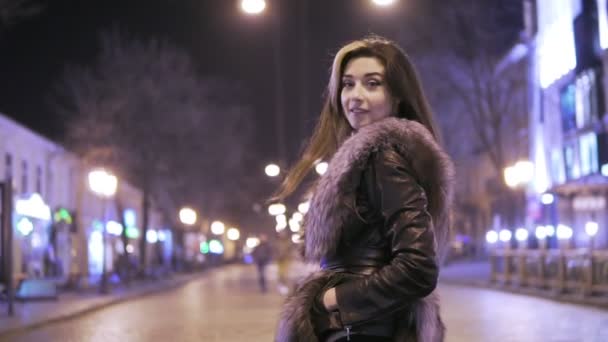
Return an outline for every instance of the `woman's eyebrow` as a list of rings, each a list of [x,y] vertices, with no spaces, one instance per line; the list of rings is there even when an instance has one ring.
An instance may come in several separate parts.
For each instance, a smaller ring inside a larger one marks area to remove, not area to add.
[[[364,74],[364,77],[377,76],[382,77],[384,76],[383,73],[377,72],[372,72]],[[346,74],[341,77],[343,78],[352,78],[353,76],[349,74]]]

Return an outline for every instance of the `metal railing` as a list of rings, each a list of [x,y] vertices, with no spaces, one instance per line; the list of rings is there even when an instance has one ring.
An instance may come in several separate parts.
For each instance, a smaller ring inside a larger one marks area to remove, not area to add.
[[[608,295],[608,250],[599,250],[579,249],[569,250],[561,249],[537,250],[515,249],[503,249],[490,252],[491,276],[491,282],[514,287],[526,287],[542,289],[556,293],[577,293],[583,296]]]

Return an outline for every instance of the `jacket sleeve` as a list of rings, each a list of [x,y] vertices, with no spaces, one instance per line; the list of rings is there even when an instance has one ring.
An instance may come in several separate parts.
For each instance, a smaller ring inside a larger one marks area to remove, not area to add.
[[[384,233],[391,249],[391,262],[373,274],[338,285],[335,290],[340,314],[343,324],[348,325],[381,317],[404,307],[417,298],[425,297],[433,291],[436,286],[438,275],[438,267],[436,259],[436,247],[431,218],[427,210],[427,196],[422,187],[407,170],[404,163],[394,161],[395,152],[378,152],[370,161],[376,181],[371,182],[376,189],[368,189],[374,193],[371,197],[375,209],[380,211],[384,219]]]

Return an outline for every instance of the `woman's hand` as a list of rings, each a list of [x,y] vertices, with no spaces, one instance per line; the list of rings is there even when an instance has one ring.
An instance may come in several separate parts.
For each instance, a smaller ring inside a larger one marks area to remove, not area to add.
[[[323,304],[326,310],[330,312],[338,309],[336,296],[335,289],[336,288],[331,288],[325,292],[323,296]]]

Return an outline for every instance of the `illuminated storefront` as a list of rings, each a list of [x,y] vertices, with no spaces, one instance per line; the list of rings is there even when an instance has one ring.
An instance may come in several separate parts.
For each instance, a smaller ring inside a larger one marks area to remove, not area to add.
[[[13,217],[13,225],[15,230],[14,259],[14,265],[16,273],[20,273],[29,278],[34,277],[43,277],[48,273],[49,265],[55,258],[53,249],[49,247],[49,231],[51,223],[51,212],[49,207],[38,193],[34,193],[30,195],[18,198],[15,202],[15,209]]]

